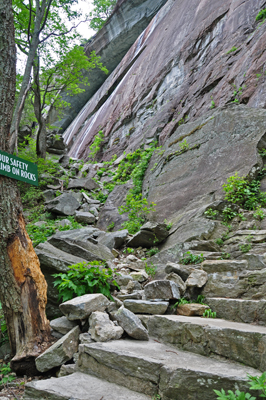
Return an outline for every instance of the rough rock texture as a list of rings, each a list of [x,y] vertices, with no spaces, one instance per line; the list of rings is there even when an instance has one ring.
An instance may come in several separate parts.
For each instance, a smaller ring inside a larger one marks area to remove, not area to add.
[[[66,334],[74,328],[78,323],[74,321],[69,321],[64,315],[63,317],[57,318],[51,321],[50,320],[50,325],[53,330],[58,332],[64,335]]]
[[[182,296],[184,294],[186,289],[186,285],[185,283],[180,276],[173,272],[171,272],[171,273],[167,275],[165,279],[172,281],[177,285]]]
[[[88,212],[76,211],[75,214],[75,219],[77,222],[89,224],[94,224],[96,219],[94,215],[92,213]]]
[[[265,356],[266,352],[266,327],[244,324],[216,319],[207,319],[196,317],[165,315],[163,316],[145,316],[145,326],[147,326],[150,336],[160,340],[165,343],[170,343],[187,351],[196,353],[207,356],[216,354],[258,369],[264,372],[266,365],[266,360]]]
[[[155,302],[142,300],[130,300],[128,299],[124,301],[124,306],[131,311],[136,314],[140,313],[149,314],[155,314],[159,315],[165,313],[168,307],[169,303],[164,301],[159,301]]]
[[[147,222],[147,223],[143,225],[140,229],[140,231],[135,234],[132,239],[129,240],[128,245],[130,247],[139,247],[139,246],[148,248],[161,243],[162,241],[166,239],[169,234],[166,228],[166,224]]]
[[[68,216],[70,215],[74,215],[76,210],[80,207],[80,204],[76,199],[71,193],[65,193],[60,196],[46,203],[46,209],[51,212],[55,214]]]
[[[102,244],[95,244],[95,237],[97,238],[99,234],[99,230],[95,228],[91,227],[92,228],[86,228],[69,231],[58,232],[49,239],[48,238],[48,242],[57,248],[65,252],[84,259],[88,261],[99,260],[110,260],[114,258],[113,254],[111,252],[107,247]]]
[[[114,14],[110,17],[103,27],[93,38],[89,40],[85,47],[85,53],[89,56],[93,50],[100,57],[102,64],[107,67],[110,74],[121,60],[136,39],[147,26],[152,18],[160,8],[165,4],[167,0],[143,0],[145,1],[133,0],[129,1],[125,0],[119,0]],[[60,114],[60,119],[57,111],[53,110],[49,117],[49,123],[56,126],[66,129],[73,119],[78,113],[83,106],[99,88],[106,78],[106,75],[98,69],[84,72],[84,76],[88,77],[90,85],[84,87],[84,92],[78,95],[70,96],[63,92],[62,96],[64,100],[71,104],[71,107],[64,110],[63,115]]]
[[[194,315],[198,316],[202,316],[204,313],[204,311],[210,308],[208,305],[204,305],[195,303],[192,303],[188,304],[183,304],[178,306],[176,312],[179,315],[190,316],[194,316]]]
[[[108,232],[103,235],[99,237],[98,242],[101,243],[110,249],[114,249],[112,248],[118,249],[125,243],[128,233],[128,231],[126,230],[120,230],[122,231],[109,232],[108,234]]]
[[[199,270],[194,270],[189,276],[185,283],[187,287],[196,287],[200,288],[204,286],[206,283],[208,279],[208,275],[205,271]]]
[[[89,317],[92,312],[97,311],[104,311],[109,304],[109,300],[105,296],[101,294],[87,294],[73,299],[63,303],[60,305],[60,309],[64,315],[66,315],[69,320],[85,319],[85,318]]]
[[[78,342],[80,331],[79,327],[76,326],[68,333],[60,339],[38,357],[37,357],[35,361],[37,370],[41,372],[45,372],[53,368],[61,365],[68,361],[72,358],[74,353],[78,351]]]
[[[145,297],[148,299],[180,299],[180,292],[178,286],[174,282],[167,280],[156,280],[149,283],[144,287]]]
[[[123,307],[122,307],[113,315],[115,319],[116,320],[117,320],[119,324],[125,331],[129,336],[139,340],[149,340],[149,336],[147,331],[146,329],[142,324],[140,320],[134,313]]]
[[[68,186],[68,189],[80,189],[93,190],[99,188],[99,184],[98,184],[93,180],[90,178],[81,178],[79,179],[70,179]]]
[[[200,399],[209,400],[214,400],[213,386],[226,389],[239,389],[246,392],[247,384],[247,373],[254,375],[260,375],[259,371],[233,362],[221,361],[186,352],[153,340],[146,342],[127,340],[114,341],[80,346],[80,355],[78,369],[83,372],[117,383],[139,392],[154,397],[159,387],[160,397],[167,400],[183,400],[187,399],[196,400]]]
[[[59,310],[58,291],[53,285],[55,278],[51,275],[58,273],[66,272],[68,270],[68,266],[79,263],[84,262],[85,260],[77,256],[70,254],[58,249],[47,242],[41,243],[34,249],[39,259],[40,263],[41,269],[45,277],[46,281],[48,285],[47,294],[47,301],[46,312],[49,319],[52,319],[61,314]]]
[[[109,318],[108,314],[103,312],[96,311],[91,314],[89,318],[89,324],[90,328],[89,331],[91,338],[97,342],[105,342],[111,340],[116,340],[120,339],[124,331],[120,326],[116,326]]]
[[[126,184],[116,186],[112,192],[109,195],[99,215],[99,219],[97,223],[97,227],[102,230],[106,230],[107,231],[110,224],[114,224],[113,227],[114,230],[118,230],[122,228],[122,223],[128,220],[127,214],[119,214],[118,208],[122,205],[126,197],[128,190],[133,186],[131,182],[127,182]]]
[[[116,400],[149,400],[149,397],[143,394],[137,393],[122,387],[113,383],[110,383],[92,376],[76,372],[72,375],[58,378],[53,378],[50,380],[46,380],[34,381],[26,385],[24,400],[42,400],[46,399],[53,400],[67,400],[71,399],[82,400],[97,400],[101,399]]]

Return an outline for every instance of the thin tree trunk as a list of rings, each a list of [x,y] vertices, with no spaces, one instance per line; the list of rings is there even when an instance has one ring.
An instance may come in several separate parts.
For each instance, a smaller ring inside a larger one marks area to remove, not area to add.
[[[34,98],[34,110],[35,116],[38,122],[38,126],[36,142],[36,152],[38,157],[45,159],[46,157],[46,122],[42,115],[41,93],[40,89],[39,68],[39,57],[36,55],[33,67],[34,83],[33,82]]]
[[[12,154],[17,146],[17,141],[19,126],[21,120],[24,103],[26,98],[27,90],[31,77],[31,73],[37,48],[39,44],[39,37],[41,28],[42,20],[43,20],[46,8],[46,2],[47,1],[43,0],[40,6],[40,0],[36,0],[36,14],[34,24],[34,30],[30,44],[29,51],[26,64],[20,91],[14,113],[13,114],[12,122],[10,132],[11,130],[10,145],[10,151]]]
[[[12,365],[15,371],[25,374],[34,373],[35,366],[34,359],[46,347],[50,332],[49,324],[45,314],[47,284],[40,269],[39,261],[35,253],[30,239],[26,231],[19,191],[15,180],[0,175],[0,297],[7,325],[12,352],[15,356],[12,361]],[[0,113],[0,149],[9,152],[8,142],[15,94],[15,63],[16,59],[14,37],[14,26],[11,0],[0,0]]]

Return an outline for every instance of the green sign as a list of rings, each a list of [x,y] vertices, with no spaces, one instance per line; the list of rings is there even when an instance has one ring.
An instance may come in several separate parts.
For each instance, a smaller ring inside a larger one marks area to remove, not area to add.
[[[38,170],[37,166],[33,163],[7,153],[0,150],[0,175],[4,175],[8,177],[28,183],[33,185],[38,186]]]

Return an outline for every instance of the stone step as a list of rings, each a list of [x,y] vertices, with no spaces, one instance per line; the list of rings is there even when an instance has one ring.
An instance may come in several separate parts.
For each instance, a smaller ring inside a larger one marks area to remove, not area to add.
[[[247,373],[254,375],[262,375],[259,371],[233,362],[221,361],[183,351],[172,346],[163,344],[152,338],[149,342],[128,340],[123,340],[80,345],[78,371],[96,376],[150,396],[154,396],[159,392],[160,398],[166,400],[182,400],[186,399],[195,400],[199,399],[214,400],[214,389],[234,390],[238,388],[243,391],[247,389]]]
[[[248,323],[260,325],[266,325],[266,300],[246,300],[242,299],[220,298],[206,298],[204,301],[209,305],[212,310],[216,312],[218,317],[227,320],[244,323]]]
[[[213,260],[211,261],[205,261],[201,264],[202,268],[208,275],[208,281],[204,287],[202,294],[206,297],[217,297],[240,298],[255,300],[266,298],[266,268],[262,268],[255,270],[249,270],[248,263],[246,260]]]
[[[177,315],[151,316],[140,316],[142,321],[149,331],[149,335],[165,343],[173,344],[178,348],[188,351],[206,356],[213,356],[222,357],[233,360],[258,369],[262,371],[266,371],[266,327],[209,318],[189,317]]]
[[[150,397],[146,396],[146,395],[134,392],[126,388],[113,383],[108,382],[86,374],[77,372],[73,374],[63,377],[37,381],[26,384],[24,397],[22,398],[25,400],[82,400],[101,400],[99,399],[108,400],[150,400]]]

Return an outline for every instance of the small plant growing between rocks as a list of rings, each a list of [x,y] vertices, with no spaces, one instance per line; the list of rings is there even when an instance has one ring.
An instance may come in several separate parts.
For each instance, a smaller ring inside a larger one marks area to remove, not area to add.
[[[204,212],[204,214],[207,218],[212,219],[216,219],[218,217],[219,213],[217,210],[212,210],[214,209],[210,208]]]
[[[216,312],[214,312],[210,309],[208,309],[204,311],[203,316],[205,318],[216,318]]]
[[[151,257],[159,252],[159,249],[156,247],[154,247],[148,250],[147,251],[146,253],[148,257]]]
[[[85,262],[71,265],[66,273],[62,273],[51,275],[57,279],[54,281],[54,285],[59,290],[59,300],[61,297],[63,302],[64,302],[78,296],[81,296],[85,294],[101,293],[112,300],[111,291],[111,285],[120,288],[113,277],[113,271],[109,268],[100,269],[99,267],[105,266],[105,262],[92,261],[87,263]]]
[[[244,253],[246,253],[250,251],[252,247],[251,244],[245,243],[246,244],[239,245],[239,250]]]
[[[257,206],[255,213],[253,215],[255,219],[260,220],[260,221],[264,219],[265,215],[263,209],[262,211],[261,206],[259,206],[258,208]]]
[[[236,51],[237,49],[238,48],[234,46],[225,54],[229,54]]]
[[[152,266],[148,266],[146,262],[145,268],[145,272],[148,274],[150,278],[154,278],[155,274],[156,274],[157,268],[152,262],[151,265]]]
[[[262,20],[264,21],[266,17],[266,8],[262,10],[257,14],[256,19],[256,21]]]
[[[220,246],[223,246],[224,242],[223,239],[219,238],[216,240],[216,244]]]
[[[89,148],[90,150],[89,157],[95,160],[95,158],[101,147],[101,145],[104,140],[104,135],[102,130],[101,129],[95,137],[93,143]]]
[[[189,251],[185,253],[187,256],[180,259],[180,263],[185,264],[199,264],[205,260],[204,256],[203,258],[203,254],[202,252],[200,256],[198,255],[194,255]]]
[[[220,258],[219,259],[219,260],[230,259],[231,258],[231,254],[223,252]]]
[[[107,232],[112,232],[113,228],[114,230],[115,225],[114,221],[113,223],[112,221],[107,227]]]

